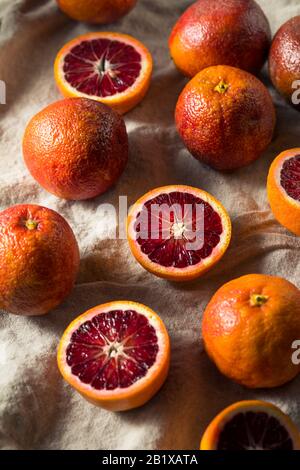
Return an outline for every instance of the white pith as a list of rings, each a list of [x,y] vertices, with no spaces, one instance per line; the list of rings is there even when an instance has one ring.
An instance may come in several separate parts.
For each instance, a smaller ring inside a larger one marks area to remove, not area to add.
[[[177,222],[173,224],[171,228],[172,235],[173,235],[175,239],[181,239],[186,231],[187,230],[183,222]]]

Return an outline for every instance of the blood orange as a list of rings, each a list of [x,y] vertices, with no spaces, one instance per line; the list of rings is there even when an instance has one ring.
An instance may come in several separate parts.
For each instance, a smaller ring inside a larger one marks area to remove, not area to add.
[[[70,293],[74,285],[79,267],[80,259],[79,248],[74,233],[65,219],[56,212],[48,208],[31,204],[20,204],[8,208],[0,213],[0,309],[12,313],[22,315],[40,315],[45,314],[59,305]]]
[[[300,71],[300,15],[291,18],[279,28],[273,39],[269,56],[269,74],[274,87],[287,99],[289,103],[294,105],[296,109],[300,110],[300,104],[298,101],[298,95]],[[295,99],[292,98],[294,94]]]
[[[267,402],[256,400],[238,402],[224,409],[210,424],[203,435],[200,446],[200,450],[231,450],[235,451],[252,450],[300,450],[300,436],[299,431],[289,417],[278,408],[272,404]]]
[[[243,167],[255,161],[265,150],[272,140],[276,119],[275,109],[269,92],[263,83],[254,76],[245,71],[229,66],[222,65],[208,67],[197,74],[185,87],[181,93],[176,104],[175,117],[177,129],[185,145],[189,151],[196,159],[205,163],[218,170],[225,171]]]
[[[283,152],[277,156],[270,167],[267,184],[268,198],[273,213],[276,219],[286,228],[300,237],[300,148],[295,148]]]
[[[217,290],[209,302],[204,312],[202,320],[202,336],[206,351],[221,372],[229,378],[246,387],[253,388],[267,388],[281,386],[296,377],[300,372],[300,365],[291,361],[291,348],[293,344],[300,336],[300,290],[284,278],[262,274],[248,274],[230,281],[226,283]]]
[[[192,3],[179,19],[173,29],[169,41],[170,52],[175,64],[185,75],[192,77],[207,67],[215,65],[230,65],[254,73],[258,73],[267,58],[271,38],[271,34],[269,22],[261,8],[254,0],[199,0]]]
[[[128,13],[136,4],[137,0],[57,0],[57,2],[62,11],[75,20],[98,24],[107,24],[116,21]]]
[[[149,308],[139,303],[127,301],[116,301],[98,306],[86,312],[74,320],[65,331],[59,345],[58,354],[58,366],[64,378],[68,382],[89,401],[104,408],[114,411],[128,410],[142,405],[150,399],[160,388],[166,379],[169,367],[170,353],[170,345],[168,333],[162,321],[156,313]]]
[[[182,185],[172,185],[154,189],[139,199],[130,210],[128,218],[128,239],[132,253],[143,267],[157,276],[176,281],[185,281],[197,278],[218,262],[225,252],[229,244],[231,236],[231,224],[228,214],[219,201],[203,190]]]
[[[104,104],[85,98],[68,98],[52,103],[35,115],[28,124],[25,131],[23,141],[23,150],[24,160],[31,174],[41,186],[58,197],[73,200],[82,200],[95,197],[103,193],[113,186],[124,171],[128,158],[128,138],[124,121],[120,115]]]
[[[66,44],[57,55],[54,67],[55,80],[62,94],[67,97],[87,97],[104,103],[122,113],[129,111],[141,101],[149,88],[152,71],[152,58],[150,53],[142,43],[128,35],[110,32],[94,32],[77,37]]]

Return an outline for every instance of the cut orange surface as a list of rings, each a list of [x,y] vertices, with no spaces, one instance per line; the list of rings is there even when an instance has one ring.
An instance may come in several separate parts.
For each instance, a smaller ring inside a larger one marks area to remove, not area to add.
[[[175,281],[187,281],[197,278],[217,263],[224,254],[229,244],[231,236],[231,224],[229,216],[221,203],[208,193],[200,189],[182,185],[171,185],[154,189],[143,196],[135,203],[129,212],[127,226],[127,234],[130,247],[135,258],[145,269],[158,276]]]
[[[106,104],[121,113],[125,113],[137,105],[144,97],[149,87],[152,73],[152,57],[147,48],[140,42],[131,36],[119,33],[109,32],[95,32],[79,36],[66,44],[57,55],[54,66],[54,73],[56,82],[62,94],[66,97],[84,97],[96,100]]]
[[[200,450],[230,450],[234,451],[255,450],[300,450],[300,436],[299,431],[290,418],[277,407],[270,403],[256,400],[238,402],[228,407],[218,414],[209,425],[202,438],[200,446]]]
[[[95,307],[81,315],[72,322],[63,334],[58,351],[58,366],[65,380],[90,402],[112,411],[120,411],[139,407],[145,403],[161,388],[168,374],[170,358],[170,343],[167,331],[160,317],[149,308],[139,303],[128,301],[114,301]]]
[[[278,155],[272,163],[269,171],[267,183],[267,189],[269,202],[273,213],[278,222],[295,234],[300,236],[300,148],[294,148],[285,151]]]

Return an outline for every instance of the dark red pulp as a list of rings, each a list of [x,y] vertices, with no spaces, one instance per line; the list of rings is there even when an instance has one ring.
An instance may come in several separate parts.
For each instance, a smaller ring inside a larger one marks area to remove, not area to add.
[[[135,230],[137,234],[137,242],[140,246],[143,253],[153,262],[165,267],[184,268],[197,264],[210,255],[215,247],[219,244],[221,235],[223,230],[221,218],[218,213],[214,210],[210,204],[190,193],[175,191],[167,194],[162,194],[146,202],[138,215],[135,225]],[[178,230],[178,222],[183,225],[183,232],[180,237]],[[153,210],[154,205],[162,208],[159,213]],[[202,209],[197,213],[197,206]],[[199,243],[195,243],[196,235]]]
[[[117,388],[127,388],[145,375],[156,359],[158,351],[158,342],[155,330],[144,315],[132,310],[115,310],[95,315],[92,319],[85,322],[73,333],[66,352],[67,364],[71,367],[72,373],[78,377],[83,383],[88,384],[98,390],[113,390]]]
[[[285,190],[288,195],[295,200],[300,201],[300,154],[290,158],[284,161],[280,174],[280,181],[281,185]]]
[[[132,46],[116,40],[102,39],[93,39],[91,40],[85,40],[71,49],[69,53],[65,56],[63,70],[66,81],[74,88],[80,92],[92,96],[106,97],[120,93],[132,86],[140,74],[141,68],[141,56]]]
[[[218,443],[217,450],[293,450],[293,442],[285,427],[275,417],[271,416],[264,412],[257,412],[249,411],[244,413],[239,413],[232,418],[224,427],[220,434]]]

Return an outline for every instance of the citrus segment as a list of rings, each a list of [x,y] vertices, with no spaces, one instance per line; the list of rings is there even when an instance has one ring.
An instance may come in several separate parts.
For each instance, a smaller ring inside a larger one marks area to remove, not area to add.
[[[231,234],[231,225],[230,220],[225,210],[217,200],[207,193],[199,189],[179,185],[162,187],[149,192],[136,202],[129,213],[128,220],[128,240],[133,254],[143,267],[156,275],[172,280],[188,280],[196,278],[213,266],[221,257],[227,249]]]
[[[144,97],[149,87],[152,70],[152,58],[145,46],[131,36],[117,33],[99,32],[84,35],[72,40],[64,46],[58,54],[54,66],[55,78],[59,88],[64,96],[75,96],[88,97],[104,103],[122,113],[129,111]]]
[[[300,449],[300,435],[298,430],[290,418],[286,415],[278,408],[270,403],[256,400],[238,402],[228,407],[219,414],[210,424],[203,435],[200,446],[200,450],[231,450],[235,451],[254,450],[296,450]]]
[[[64,378],[88,399],[105,408],[116,411],[128,409],[142,405],[154,395],[162,385],[167,375],[169,364],[170,347],[168,334],[161,320],[152,310],[140,304],[133,302],[120,301],[101,305],[90,310],[73,321],[62,337],[58,353],[58,364]]]
[[[300,148],[295,148],[283,152],[276,157],[271,166],[269,171],[267,184],[268,198],[273,214],[278,221],[289,230],[299,236],[300,236]]]

